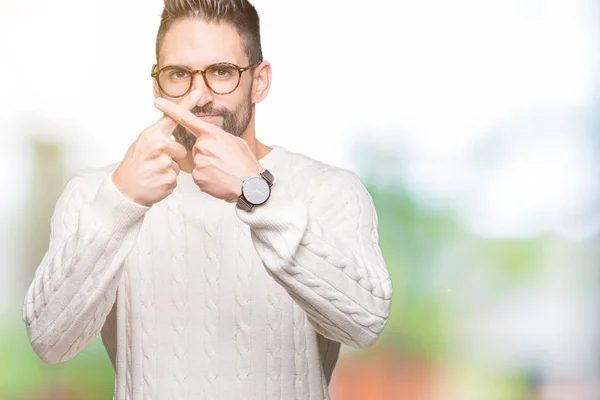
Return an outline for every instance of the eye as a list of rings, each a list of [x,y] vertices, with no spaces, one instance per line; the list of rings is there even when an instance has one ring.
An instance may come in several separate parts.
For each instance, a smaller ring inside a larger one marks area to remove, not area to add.
[[[185,70],[181,69],[174,69],[170,71],[168,75],[170,80],[180,80],[185,79],[189,76],[189,72]]]
[[[210,73],[211,76],[218,79],[228,79],[234,76],[236,69],[230,66],[228,66],[218,65],[211,68]]]

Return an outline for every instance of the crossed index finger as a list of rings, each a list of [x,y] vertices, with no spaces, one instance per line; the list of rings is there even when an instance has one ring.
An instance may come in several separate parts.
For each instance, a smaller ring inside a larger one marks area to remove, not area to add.
[[[175,103],[163,98],[155,98],[155,106],[166,115],[189,130],[197,138],[202,135],[214,135],[221,131],[218,127],[203,120],[195,115],[188,109],[180,104]]]
[[[175,120],[165,113],[153,126],[154,130],[160,133],[162,136],[169,137],[179,122]],[[201,95],[200,91],[196,90],[191,92],[186,96],[182,100],[178,105],[178,106],[188,110],[192,109],[198,101]]]

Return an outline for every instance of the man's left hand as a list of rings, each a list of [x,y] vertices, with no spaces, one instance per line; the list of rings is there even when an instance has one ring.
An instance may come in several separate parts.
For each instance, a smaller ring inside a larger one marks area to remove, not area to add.
[[[178,123],[189,130],[197,139],[192,151],[194,166],[192,177],[202,191],[214,197],[230,202],[235,202],[241,194],[241,188],[243,181],[251,176],[257,176],[264,170],[245,140],[234,136],[217,126],[204,121],[185,108],[166,99],[158,98],[155,102],[155,106]]]

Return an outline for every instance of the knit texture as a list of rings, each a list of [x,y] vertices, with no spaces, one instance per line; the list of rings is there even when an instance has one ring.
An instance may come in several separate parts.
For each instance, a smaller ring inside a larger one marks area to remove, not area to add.
[[[52,218],[49,249],[37,269],[23,305],[23,317],[33,349],[46,363],[70,361],[100,333],[116,373],[114,399],[150,400],[155,399],[329,399],[328,386],[342,344],[358,347],[368,347],[378,338],[388,319],[392,292],[388,271],[379,247],[377,215],[370,195],[354,173],[290,151],[277,145],[259,162],[277,177],[268,202],[249,213],[200,191],[188,173],[180,172],[175,193],[149,208],[127,200],[112,184],[111,176],[117,165],[81,171],[72,178],[59,199]]]

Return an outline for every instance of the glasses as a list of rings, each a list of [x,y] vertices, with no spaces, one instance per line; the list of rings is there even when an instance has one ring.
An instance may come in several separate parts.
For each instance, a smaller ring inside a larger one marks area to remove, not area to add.
[[[176,66],[170,65],[157,70],[158,66],[153,64],[151,76],[156,79],[162,92],[168,96],[174,98],[184,97],[191,89],[193,85],[193,78],[197,73],[201,74],[207,87],[214,93],[220,95],[226,95],[235,91],[240,84],[242,73],[261,63],[259,62],[243,68],[231,63],[219,63],[208,66],[205,70],[192,70],[182,66]]]

